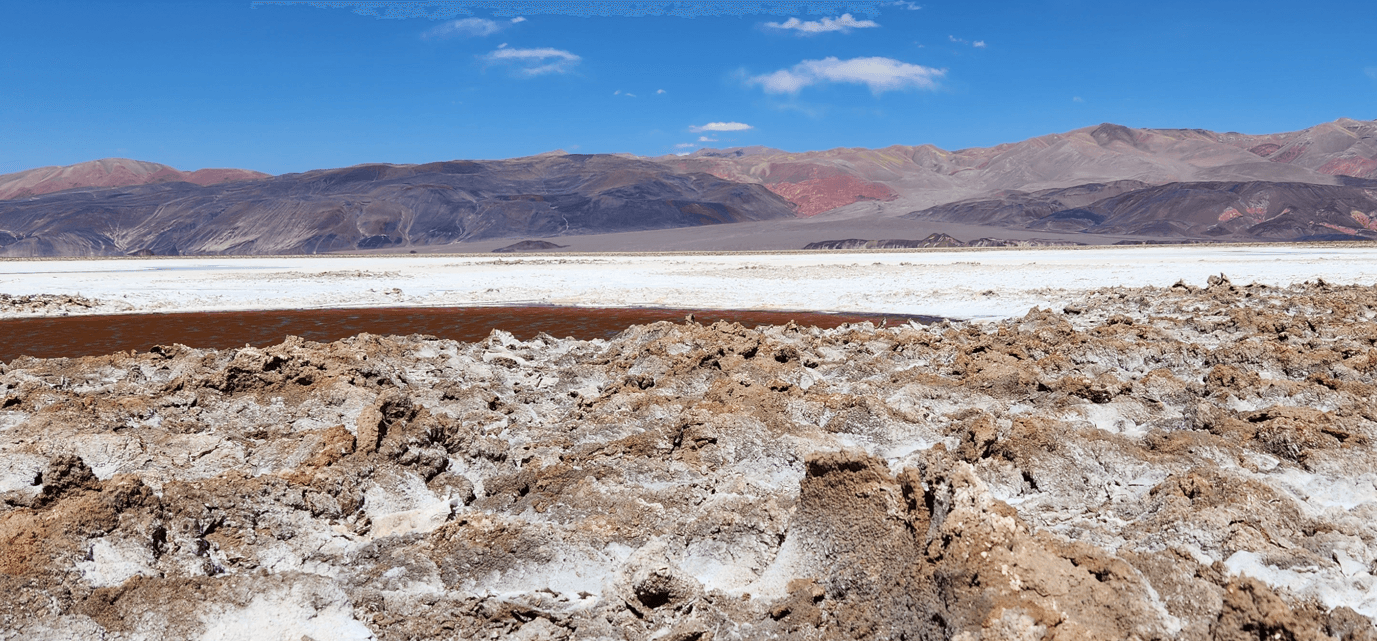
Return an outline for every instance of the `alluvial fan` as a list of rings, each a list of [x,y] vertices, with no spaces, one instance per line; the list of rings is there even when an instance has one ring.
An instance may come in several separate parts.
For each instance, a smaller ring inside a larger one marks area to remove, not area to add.
[[[409,639],[510,638],[815,639],[1371,639],[1377,614],[1377,405],[1377,287],[1239,287],[1217,276],[1207,288],[1101,289],[1072,306],[998,323],[811,328],[659,323],[632,328],[611,340],[514,339],[501,331],[478,343],[364,334],[325,345],[293,339],[267,349],[199,350],[180,346],[83,359],[19,359],[0,369],[0,625],[2,638]]]

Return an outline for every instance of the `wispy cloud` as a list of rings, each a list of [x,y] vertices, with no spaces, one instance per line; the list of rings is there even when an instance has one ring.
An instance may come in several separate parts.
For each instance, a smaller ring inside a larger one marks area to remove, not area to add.
[[[1374,80],[1377,80],[1377,67],[1367,67],[1364,71],[1365,75]]]
[[[840,60],[834,56],[819,60],[806,60],[788,69],[782,69],[772,73],[749,78],[746,83],[760,85],[768,93],[784,93],[795,94],[805,87],[822,83],[866,84],[875,95],[887,91],[915,88],[922,89],[935,89],[938,80],[945,76],[946,70],[907,63],[893,59],[881,57],[866,57]]]
[[[719,139],[706,136],[701,136],[698,138],[698,142],[715,142]]]
[[[506,25],[491,20],[479,18],[467,18],[445,22],[422,33],[422,39],[436,39],[458,37],[480,37],[490,35],[502,30]]]
[[[950,42],[961,44],[968,44],[975,48],[986,48],[986,42],[982,40],[978,40],[973,42],[951,35],[948,38]]]
[[[515,24],[521,23],[527,21],[526,17],[518,16],[510,19],[510,23]]]
[[[775,29],[796,31],[798,36],[807,36],[830,32],[848,32],[852,29],[880,27],[879,24],[871,20],[856,20],[851,14],[847,13],[837,18],[829,18],[825,17],[818,21],[802,21],[796,17],[792,17],[782,23],[776,22],[769,22],[765,24],[766,27]]]
[[[791,96],[783,101],[771,101],[767,104],[772,108],[781,111],[793,111],[815,120],[824,117],[827,113],[833,109],[833,105],[808,103],[800,100],[795,96]]]
[[[623,92],[619,90],[615,90],[613,95],[617,95],[626,97],[630,97],[632,98],[637,97],[636,95],[628,92]]]
[[[666,90],[662,89],[657,89],[656,94],[658,95],[667,93]]]
[[[1074,96],[1072,99],[1073,102],[1079,103],[1083,103],[1085,102],[1083,98],[1079,96]]]
[[[675,145],[676,148],[682,149],[695,147],[699,146],[695,143],[680,143]]]
[[[753,129],[751,125],[738,122],[711,122],[701,126],[691,126],[689,130],[696,133],[701,132],[718,132],[741,131]]]
[[[884,6],[895,6],[909,10],[920,10],[922,7],[914,2],[902,0],[897,0],[884,3]]]
[[[520,75],[535,76],[550,73],[565,73],[581,61],[581,57],[570,52],[552,48],[532,48],[528,49],[510,48],[503,46],[481,57],[482,59],[491,63],[512,65]]]

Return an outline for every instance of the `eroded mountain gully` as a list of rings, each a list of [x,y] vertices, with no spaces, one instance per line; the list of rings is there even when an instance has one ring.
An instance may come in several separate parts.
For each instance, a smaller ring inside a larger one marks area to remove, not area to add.
[[[499,331],[479,343],[362,335],[326,345],[290,339],[268,349],[202,350],[180,346],[82,359],[17,359],[0,373],[0,637],[32,639],[673,639],[1373,639],[1377,602],[1377,403],[1377,288],[1310,284],[1283,288],[1239,286],[1217,277],[1206,288],[1100,289],[1073,306],[997,323],[812,328],[660,323],[632,328],[608,342],[538,337],[522,343]]]

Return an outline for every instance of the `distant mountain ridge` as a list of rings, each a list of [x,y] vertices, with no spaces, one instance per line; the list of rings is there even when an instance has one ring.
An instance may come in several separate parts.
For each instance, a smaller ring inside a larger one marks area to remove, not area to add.
[[[73,190],[32,199],[0,201],[0,255],[16,256],[242,254],[304,254],[356,250],[408,248],[490,238],[533,237],[659,229],[794,217],[789,203],[760,186],[737,183],[700,173],[681,173],[649,161],[605,155],[545,155],[502,161],[456,161],[409,165],[365,165],[206,186],[178,182],[107,189]]]
[[[955,201],[993,195],[1003,190],[1033,191],[1130,180],[1156,185],[1178,182],[1236,181],[1271,181],[1339,185],[1342,177],[1377,178],[1377,122],[1343,118],[1295,132],[1255,135],[1197,129],[1139,129],[1108,123],[996,146],[948,151],[932,145],[892,146],[878,149],[848,148],[796,153],[761,147],[700,150],[687,156],[664,156],[656,159],[684,171],[702,171],[738,182],[759,183],[793,202],[802,215],[811,216],[871,201],[895,202],[895,207],[917,210]]]
[[[1377,240],[1377,180],[1346,178],[1344,186],[1261,181],[1174,183],[1153,186],[1126,180],[1109,185],[1096,184],[1034,192],[1006,192],[994,198],[958,201],[907,214],[905,218],[917,221],[961,222],[1035,231],[1148,236],[1243,241],[1288,240]]]
[[[792,153],[766,147],[700,150],[686,156],[583,155],[554,152],[510,160],[436,162],[417,165],[370,164],[276,176],[231,169],[184,172],[154,163],[114,159],[0,175],[0,223],[0,256],[35,256],[312,253],[437,246],[499,238],[528,239],[669,229],[747,222],[819,219],[832,230],[808,242],[849,237],[854,221],[885,219],[886,233],[922,237],[937,223],[990,228],[960,232],[1000,237],[1000,230],[1018,230],[1024,238],[1076,234],[1117,236],[1116,240],[1283,240],[1377,237],[1377,122],[1341,119],[1294,132],[1255,135],[1194,129],[1138,129],[1108,123],[996,146],[949,151],[928,145]]]
[[[0,200],[32,197],[72,189],[84,188],[119,187],[170,182],[186,182],[203,186],[227,182],[268,178],[269,174],[250,170],[213,168],[184,172],[162,164],[121,158],[107,158],[65,166],[51,166],[0,175]]]

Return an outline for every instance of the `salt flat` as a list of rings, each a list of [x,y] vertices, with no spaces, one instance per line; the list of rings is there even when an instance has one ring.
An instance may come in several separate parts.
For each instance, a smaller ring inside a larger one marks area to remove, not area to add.
[[[1169,286],[1179,280],[1202,286],[1210,275],[1225,273],[1235,282],[1283,286],[1320,278],[1335,284],[1377,284],[1377,247],[1321,245],[1115,247],[1037,250],[1011,249],[893,252],[745,254],[560,254],[495,257],[467,255],[175,258],[0,261],[0,293],[15,295],[80,295],[101,302],[93,307],[64,311],[0,309],[0,317],[88,313],[168,312],[345,307],[545,304],[583,306],[803,310],[921,314],[973,319],[996,319],[1019,315],[1036,306],[1060,308],[1092,289],[1108,286]]]

